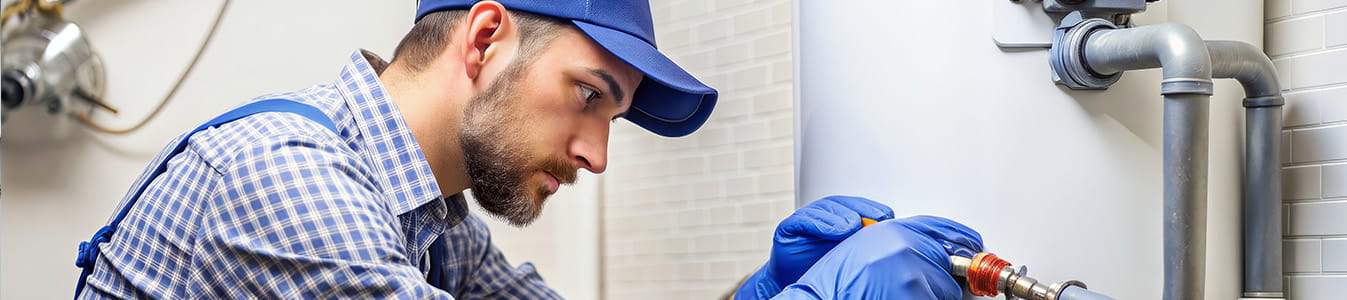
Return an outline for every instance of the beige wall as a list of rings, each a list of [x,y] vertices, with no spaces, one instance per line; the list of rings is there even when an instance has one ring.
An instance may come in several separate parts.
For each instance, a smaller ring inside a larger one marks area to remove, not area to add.
[[[0,291],[0,299],[57,299],[71,296],[79,270],[73,265],[76,245],[105,223],[132,182],[161,148],[179,133],[240,102],[265,93],[297,89],[332,81],[352,51],[361,46],[388,56],[403,33],[410,27],[414,1],[395,1],[373,5],[363,1],[288,1],[234,0],[216,36],[194,72],[162,114],[143,130],[127,136],[111,136],[89,132],[63,118],[52,118],[36,110],[19,110],[3,128],[4,140],[0,147],[4,167],[0,181],[5,193],[0,198]],[[121,116],[101,115],[97,120],[116,128],[129,126],[142,118],[162,98],[196,50],[222,1],[173,1],[127,0],[123,1],[77,1],[65,10],[68,18],[82,25],[106,63],[108,83],[106,100],[123,111]],[[320,14],[313,7],[324,7]]]
[[[92,133],[63,118],[53,118],[34,110],[19,110],[3,128],[1,185],[4,191],[0,203],[0,299],[57,299],[71,296],[78,269],[73,266],[76,245],[105,223],[130,185],[156,153],[177,134],[242,101],[267,93],[298,89],[335,80],[338,71],[355,48],[367,48],[387,58],[410,25],[416,1],[303,0],[293,1],[233,0],[215,38],[173,102],[147,128],[126,137]],[[192,56],[219,7],[220,1],[176,1],[126,0],[118,1],[77,1],[66,10],[67,17],[83,26],[107,64],[108,85],[107,100],[124,112],[119,116],[101,115],[98,120],[115,128],[127,127],[143,117],[165,93]],[[514,264],[533,260],[542,276],[563,295],[575,299],[597,298],[597,223],[598,179],[585,175],[580,183],[556,195],[535,227],[516,229],[491,221],[495,241]]]

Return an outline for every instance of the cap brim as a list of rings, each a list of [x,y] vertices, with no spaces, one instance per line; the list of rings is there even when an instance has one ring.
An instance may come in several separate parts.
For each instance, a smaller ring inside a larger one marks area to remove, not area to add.
[[[646,77],[637,88],[634,95],[631,108],[628,112],[626,118],[637,125],[657,134],[669,137],[680,137],[694,132],[706,121],[713,109],[718,95],[716,90],[704,84],[661,53],[652,45],[631,34],[577,20],[572,20],[575,25],[598,44],[617,57],[643,73]]]

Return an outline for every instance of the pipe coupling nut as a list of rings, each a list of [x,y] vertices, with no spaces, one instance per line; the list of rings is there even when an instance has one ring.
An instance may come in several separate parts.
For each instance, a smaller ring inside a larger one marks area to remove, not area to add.
[[[1284,98],[1280,95],[1273,96],[1260,97],[1248,98],[1243,99],[1243,106],[1246,108],[1275,107],[1279,107],[1285,104]]]
[[[1096,18],[1082,19],[1077,11],[1062,19],[1062,23],[1054,30],[1052,45],[1050,49],[1050,63],[1054,73],[1053,77],[1055,82],[1073,89],[1080,90],[1105,89],[1115,83],[1121,78],[1122,72],[1105,75],[1097,74],[1089,69],[1084,58],[1085,43],[1090,34],[1096,31],[1118,29],[1118,26],[1107,20]]]
[[[1048,293],[1044,299],[1047,300],[1060,300],[1059,296],[1061,295],[1062,291],[1071,286],[1076,286],[1084,289],[1088,287],[1082,282],[1074,280],[1069,280],[1055,283],[1049,286]]]

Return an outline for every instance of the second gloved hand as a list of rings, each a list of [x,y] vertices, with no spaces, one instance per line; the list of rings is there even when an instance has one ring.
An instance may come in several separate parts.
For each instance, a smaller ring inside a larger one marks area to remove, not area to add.
[[[736,293],[735,300],[765,299],[776,295],[782,288],[795,282],[819,259],[840,242],[862,228],[862,217],[880,221],[892,219],[894,214],[888,206],[865,198],[842,196],[829,196],[813,202],[795,212],[780,223],[775,232],[769,261],[746,281]]]
[[[949,255],[970,256],[983,250],[980,234],[965,226],[944,218],[929,216],[917,216],[876,223],[854,234],[820,259],[794,284],[788,286],[773,299],[811,300],[822,299],[904,299],[921,300],[925,299],[958,300],[962,295],[962,289],[949,272],[952,268]]]

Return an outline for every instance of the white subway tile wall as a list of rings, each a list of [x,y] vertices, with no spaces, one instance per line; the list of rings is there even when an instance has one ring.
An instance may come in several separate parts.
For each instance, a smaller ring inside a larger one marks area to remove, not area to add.
[[[1323,249],[1320,239],[1301,239],[1299,240],[1288,240],[1284,242],[1284,271],[1295,273],[1320,272],[1324,268],[1321,262],[1321,253]]]
[[[1325,27],[1324,18],[1305,18],[1266,24],[1266,53],[1282,54],[1322,48]]]
[[[1322,251],[1326,253],[1335,253],[1339,255],[1329,255],[1326,259],[1322,261],[1322,270],[1326,272],[1347,272],[1347,255],[1340,255],[1343,253],[1347,253],[1347,239],[1326,239],[1322,241]]]
[[[657,39],[660,50],[721,93],[717,106],[706,126],[689,136],[673,139],[658,137],[622,120],[616,123],[610,141],[610,166],[603,180],[603,294],[606,299],[713,299],[734,286],[736,282],[766,261],[775,225],[793,209],[792,133],[791,0],[658,0],[651,1]]]
[[[1283,136],[1285,200],[1286,204],[1285,271],[1290,299],[1337,299],[1341,297],[1338,289],[1347,285],[1347,70],[1347,16],[1347,0],[1266,0],[1265,5],[1265,48],[1278,67],[1287,98]]]
[[[1347,11],[1344,11],[1325,15],[1325,28],[1334,28],[1327,31],[1325,35],[1325,46],[1329,47],[1347,45],[1347,30],[1342,29],[1347,27]]]

